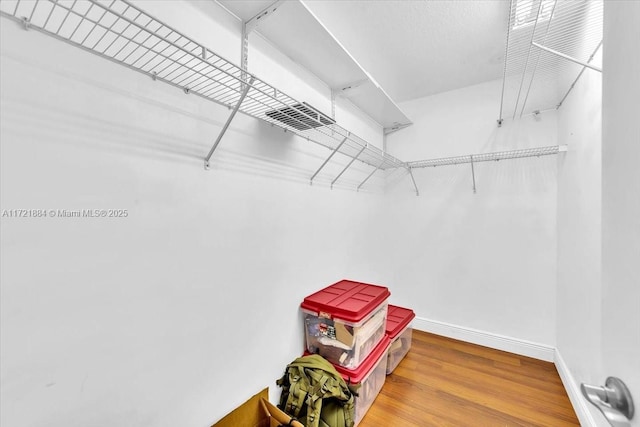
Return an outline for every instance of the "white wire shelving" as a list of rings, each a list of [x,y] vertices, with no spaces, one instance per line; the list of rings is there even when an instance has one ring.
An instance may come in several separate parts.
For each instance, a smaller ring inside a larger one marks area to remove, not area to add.
[[[504,119],[515,119],[531,113],[561,108],[560,107],[584,72],[597,72],[602,70],[592,62],[602,44],[603,0],[511,0],[503,78],[503,85],[498,123],[501,124]]]
[[[231,113],[204,160],[205,168],[209,168],[209,161],[236,113],[240,112],[267,122],[327,148],[331,151],[324,162],[310,178],[311,182],[332,158],[338,153],[351,159],[331,183],[332,187],[356,160],[370,166],[372,170],[358,186],[357,191],[378,171],[403,169],[408,171],[418,196],[419,192],[411,169],[469,163],[480,162],[558,154],[565,149],[556,146],[405,162],[381,150],[337,124],[333,119],[317,111],[312,107],[291,97],[162,22],[125,0],[2,0],[0,4],[0,15],[20,23],[27,29],[38,31],[163,82],[231,109]]]
[[[476,192],[476,185],[474,164],[482,162],[508,160],[521,158],[538,157],[558,154],[567,151],[567,147],[563,145],[561,146],[551,146],[505,151],[457,156],[415,161],[407,162],[410,174],[412,169],[443,166],[448,166],[464,164],[470,164],[473,183],[473,191]],[[416,193],[419,196],[419,191],[412,174],[411,176]]]
[[[166,83],[189,93],[231,108],[232,112],[205,159],[205,167],[209,167],[209,161],[236,112],[240,112],[268,122],[327,148],[332,151],[327,162],[334,154],[339,153],[351,159],[349,165],[356,160],[371,166],[375,171],[406,167],[405,163],[374,146],[339,125],[332,119],[265,82],[125,0],[3,0],[0,4],[0,15],[22,23],[25,28],[38,31]]]
[[[505,160],[529,157],[537,157],[549,155],[554,155],[566,150],[561,146],[546,146],[548,147],[530,148],[518,150],[505,151],[458,156],[407,162],[408,166],[412,168],[419,168],[432,167],[463,164]]]

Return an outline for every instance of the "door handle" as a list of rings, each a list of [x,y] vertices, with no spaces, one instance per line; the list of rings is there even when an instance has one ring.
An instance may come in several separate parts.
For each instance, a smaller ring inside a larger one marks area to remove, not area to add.
[[[623,381],[615,377],[607,377],[604,387],[590,385],[583,383],[581,385],[581,391],[587,400],[598,408],[613,427],[629,427],[634,414],[634,407],[632,398],[630,393]]]

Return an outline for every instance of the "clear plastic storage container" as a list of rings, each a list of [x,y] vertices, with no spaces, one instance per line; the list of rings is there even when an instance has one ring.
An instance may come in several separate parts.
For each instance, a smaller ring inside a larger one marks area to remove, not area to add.
[[[371,353],[361,364],[358,369],[352,370],[336,366],[336,369],[351,386],[357,389],[358,396],[355,397],[354,420],[355,422],[354,427],[359,424],[371,406],[381,390],[384,384],[386,377],[386,371],[387,355],[390,344],[390,340],[386,335],[381,342],[375,347]]]
[[[412,335],[412,329],[409,323],[416,317],[412,310],[396,306],[389,305],[386,328],[386,332],[391,340],[391,344],[389,348],[386,372],[387,375],[391,374],[400,362],[406,355],[411,347]]]
[[[385,335],[389,291],[386,287],[345,280],[343,280],[306,297],[301,305],[305,320],[306,346],[307,352],[320,355],[335,365],[355,370],[372,351]]]

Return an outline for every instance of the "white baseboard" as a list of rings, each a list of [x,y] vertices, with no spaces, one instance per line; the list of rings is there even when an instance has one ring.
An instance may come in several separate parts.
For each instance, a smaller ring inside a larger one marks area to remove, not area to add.
[[[597,425],[595,420],[588,406],[589,404],[582,396],[579,385],[575,380],[566,363],[557,349],[555,351],[554,363],[568,395],[572,405],[582,427],[596,427]]]
[[[478,330],[428,319],[417,317],[413,319],[413,328],[419,330],[492,348],[505,351],[546,361],[553,362],[555,354],[555,348],[551,346]]]

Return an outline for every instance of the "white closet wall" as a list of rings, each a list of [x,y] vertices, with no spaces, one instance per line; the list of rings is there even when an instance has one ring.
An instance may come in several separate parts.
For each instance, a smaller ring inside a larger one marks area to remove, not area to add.
[[[554,346],[556,262],[556,156],[541,157],[475,164],[477,195],[472,192],[471,166],[467,164],[413,170],[421,196],[416,197],[410,180],[399,173],[390,175],[387,209],[388,223],[392,230],[386,243],[390,266],[388,282],[397,285],[392,296],[398,303],[413,307],[418,316],[416,327],[550,360]],[[499,110],[501,81],[494,81],[403,103],[399,106],[415,121],[413,126],[388,137],[387,145],[390,154],[413,160],[557,145],[556,112],[544,113],[537,121],[532,115],[516,122],[506,121],[500,129],[494,121]]]
[[[601,332],[602,234],[602,130],[601,126],[602,108],[602,74],[588,71],[581,77],[559,112],[559,142],[568,146],[567,155],[558,158],[558,237],[557,348],[565,364],[570,367],[571,374],[581,382],[598,384],[603,379],[591,377],[590,372],[595,372],[600,365]],[[602,64],[601,53],[593,60],[597,64]],[[592,405],[585,404],[592,411],[595,415],[598,411]]]
[[[604,3],[604,52],[598,55],[596,64],[602,64],[603,74],[585,72],[560,112],[560,143],[568,144],[569,150],[564,161],[559,163],[558,195],[558,306],[557,347],[563,379],[582,425],[609,426],[603,416],[580,396],[580,383],[602,384],[606,377],[613,376],[623,379],[635,397],[640,388],[638,314],[637,260],[640,256],[638,216],[640,209],[640,183],[635,165],[639,156],[638,144],[640,133],[637,121],[640,91],[638,76],[640,54],[636,48],[639,38],[636,23],[640,17],[640,8],[636,2],[613,1]],[[630,425],[640,425],[636,414]]]
[[[267,386],[277,395],[276,382],[286,363],[301,352],[303,336],[298,306],[304,296],[320,287],[345,277],[381,284],[383,277],[379,236],[381,195],[307,184],[309,177],[331,151],[254,119],[238,114],[214,156],[211,171],[203,171],[203,158],[229,114],[228,110],[129,70],[3,19],[1,41],[1,209],[127,209],[127,218],[101,219],[76,218],[6,219],[2,221],[2,294],[1,311],[2,407],[0,424],[10,426],[144,426],[210,425],[255,392]],[[202,34],[211,48],[239,54],[239,45],[223,12],[219,21],[203,18],[196,9],[149,2],[159,17],[176,12],[176,22],[198,22],[187,31]],[[290,84],[319,99],[322,87],[282,59],[279,74],[298,78]],[[354,188],[371,169],[353,165],[354,178],[343,177]],[[381,192],[382,174],[369,180],[367,189]],[[325,169],[334,177],[346,162],[339,160]]]

